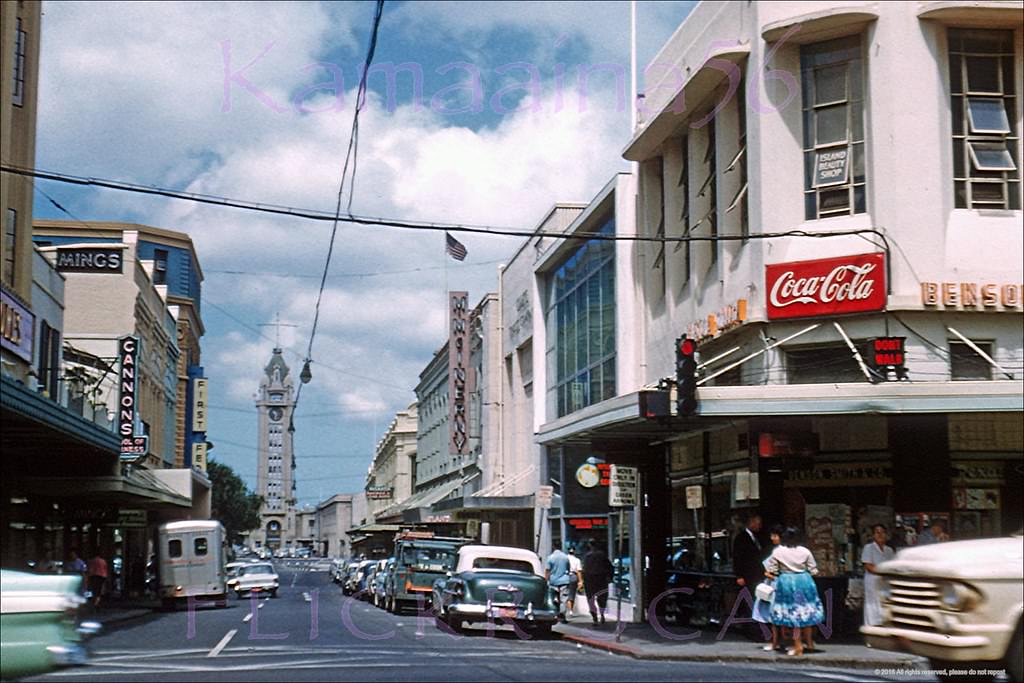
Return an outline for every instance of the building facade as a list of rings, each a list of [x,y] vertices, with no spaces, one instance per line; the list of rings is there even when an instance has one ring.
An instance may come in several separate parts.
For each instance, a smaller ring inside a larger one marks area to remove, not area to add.
[[[260,528],[254,536],[257,545],[275,550],[290,546],[297,537],[295,510],[295,470],[293,414],[295,403],[294,380],[279,348],[274,348],[271,358],[265,368],[255,400],[258,416],[257,442],[258,446],[257,493],[264,499],[260,514]]]
[[[413,473],[416,455],[416,441],[418,405],[414,402],[405,410],[397,413],[376,447],[375,455],[367,476],[366,492],[370,517],[379,521],[400,514],[399,507],[411,496],[413,489]]]
[[[193,468],[205,473],[207,442],[205,400],[207,382],[201,361],[201,338],[205,332],[201,316],[202,269],[190,237],[184,233],[143,225],[95,221],[35,220],[33,237],[35,244],[49,254],[62,272],[75,273],[78,280],[85,278],[98,287],[109,281],[111,276],[124,273],[129,259],[136,260],[146,275],[138,275],[139,288],[154,288],[173,323],[173,341],[177,351],[171,380],[174,411],[169,424],[173,442],[165,447],[168,467]],[[104,302],[102,292],[90,292],[83,302],[93,302],[92,293],[99,295],[97,306],[115,306],[114,302]],[[114,252],[126,250],[130,252],[127,257]],[[163,343],[154,337],[153,343]]]
[[[701,2],[649,65],[638,126],[623,155],[637,164],[637,233],[647,240],[622,244],[595,262],[578,243],[553,246],[535,266],[540,296],[533,346],[546,351],[546,362],[534,364],[534,382],[546,390],[539,435],[551,479],[562,482],[562,517],[572,519],[565,486],[601,473],[602,464],[637,466],[643,503],[627,514],[633,599],[639,615],[668,585],[733,586],[730,541],[741,515],[757,510],[768,520],[806,528],[839,629],[855,630],[857,614],[843,608],[850,579],[860,578],[859,551],[877,520],[894,527],[898,543],[908,543],[927,521],[938,519],[957,538],[1000,535],[1021,527],[1024,341],[1022,337],[1021,128],[1021,3],[743,3]],[[644,418],[639,392],[675,380],[677,347],[683,336],[698,343],[697,403],[692,412]],[[589,282],[606,268],[612,280],[594,287],[612,293],[614,331],[580,322],[581,302],[590,302]],[[600,196],[580,219],[591,233],[603,230]],[[711,601],[710,593],[697,589],[694,601]],[[633,212],[615,211],[616,222]]]

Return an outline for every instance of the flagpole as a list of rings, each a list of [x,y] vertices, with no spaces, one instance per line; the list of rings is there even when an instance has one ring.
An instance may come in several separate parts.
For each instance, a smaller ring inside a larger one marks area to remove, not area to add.
[[[448,326],[448,312],[450,304],[448,297],[448,281],[447,264],[449,256],[448,251],[447,240],[448,232],[442,232],[445,243],[442,252],[444,279],[444,285],[443,298],[444,304],[442,310],[442,315],[444,323],[442,339],[447,339],[449,333]]]

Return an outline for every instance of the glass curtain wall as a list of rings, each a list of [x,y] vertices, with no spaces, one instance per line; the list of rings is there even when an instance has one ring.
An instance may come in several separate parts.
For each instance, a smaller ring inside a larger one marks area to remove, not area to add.
[[[549,307],[546,313],[548,332],[555,338],[553,383],[558,418],[616,395],[615,340],[614,242],[609,240],[589,240],[581,246],[549,276],[548,287],[550,294]],[[614,217],[609,217],[597,233],[611,235],[615,232]]]

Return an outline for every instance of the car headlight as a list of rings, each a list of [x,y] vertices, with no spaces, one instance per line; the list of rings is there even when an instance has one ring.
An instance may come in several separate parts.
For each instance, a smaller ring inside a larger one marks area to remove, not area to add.
[[[943,585],[941,600],[944,607],[951,610],[958,611],[971,611],[981,600],[981,595],[974,589],[964,584],[952,582]]]

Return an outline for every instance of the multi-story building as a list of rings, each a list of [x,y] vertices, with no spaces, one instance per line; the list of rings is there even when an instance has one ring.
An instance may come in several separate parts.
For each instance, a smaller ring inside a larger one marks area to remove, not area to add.
[[[260,527],[253,536],[258,545],[274,549],[289,547],[297,536],[295,513],[295,471],[293,414],[295,403],[294,380],[279,348],[274,348],[271,358],[265,368],[255,399],[258,416],[258,440],[257,493],[264,499],[260,514]]]
[[[316,526],[319,533],[319,553],[326,557],[348,557],[350,552],[351,544],[348,531],[353,525],[353,494],[337,494],[318,504],[316,514]]]
[[[95,221],[35,220],[33,238],[36,245],[52,253],[59,270],[76,274],[76,278],[93,285],[82,290],[83,316],[91,312],[93,300],[98,308],[116,309],[121,303],[95,290],[109,283],[109,276],[123,272],[127,264],[120,259],[108,259],[105,250],[118,250],[117,244],[124,244],[146,274],[137,276],[139,291],[155,289],[163,303],[151,302],[149,308],[164,307],[173,324],[171,334],[177,357],[173,368],[170,390],[174,407],[169,424],[172,443],[167,446],[165,456],[168,466],[178,468],[194,468],[205,472],[206,444],[206,417],[204,407],[207,381],[201,363],[201,338],[205,331],[201,316],[201,291],[203,275],[191,238],[184,233],[143,225]],[[91,320],[76,327],[92,341],[97,331],[90,328]],[[98,316],[98,326],[113,324],[108,315]],[[125,315],[133,309],[120,308]],[[164,343],[154,337],[153,343]]]
[[[405,410],[397,413],[377,445],[374,458],[367,476],[366,491],[369,513],[372,518],[379,521],[400,513],[400,506],[413,493],[413,472],[416,455],[417,404],[413,403]]]
[[[601,243],[565,243],[547,251],[536,267],[544,325],[532,343],[548,357],[533,375],[548,394],[538,435],[553,474],[561,473],[563,515],[573,472],[586,479],[588,462],[638,466],[642,491],[631,529],[634,602],[648,608],[672,571],[677,586],[698,570],[731,584],[730,536],[738,515],[758,509],[768,521],[804,526],[838,610],[873,521],[894,525],[899,544],[927,519],[941,519],[956,539],[1005,533],[1021,527],[1024,421],[1022,313],[1021,146],[1022,3],[747,3],[700,2],[649,66],[639,125],[623,155],[638,164],[638,234],[649,241],[615,246],[614,256],[564,258]],[[647,421],[640,413],[640,391],[676,374],[676,341],[684,335],[700,344],[697,405],[687,413]],[[594,327],[579,321],[581,284],[612,265],[614,335],[594,337]]]
[[[107,403],[110,396],[90,385],[88,367],[114,376],[118,371],[110,348],[96,355],[69,347],[66,335],[80,325],[83,310],[76,298],[77,284],[32,245],[33,184],[30,177],[20,172],[34,168],[41,4],[30,0],[3,3],[0,12],[0,156],[4,168],[0,182],[0,205],[4,210],[0,265],[0,366],[0,433],[2,500],[0,562],[6,566],[25,566],[28,561],[62,560],[71,547],[125,557],[125,579],[129,592],[141,592],[148,548],[146,527],[163,519],[201,514],[202,496],[190,490],[189,472],[159,471],[121,465],[121,441],[112,428],[117,403]],[[164,361],[157,346],[157,357],[146,360],[148,373]],[[165,376],[158,370],[153,381],[162,385]],[[148,408],[161,415],[162,405],[152,404]],[[158,326],[163,325],[163,313],[154,313]],[[134,299],[127,310],[135,311]]]

